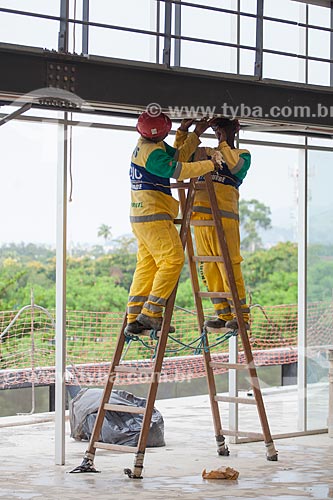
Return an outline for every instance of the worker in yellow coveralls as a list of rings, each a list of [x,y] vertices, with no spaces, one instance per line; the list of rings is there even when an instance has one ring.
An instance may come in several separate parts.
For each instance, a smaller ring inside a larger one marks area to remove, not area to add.
[[[235,148],[235,135],[240,127],[238,120],[231,120],[224,118],[218,118],[210,122],[212,127],[219,142],[217,148],[221,153],[223,158],[221,166],[212,176],[226,240],[232,265],[244,320],[247,329],[249,329],[249,308],[246,302],[246,295],[244,282],[241,269],[242,258],[240,252],[239,213],[238,205],[239,201],[239,188],[248,172],[251,162],[251,156],[249,151]],[[206,320],[205,326],[214,329],[227,328],[235,330],[239,328],[232,299],[212,298],[214,308],[217,318]],[[213,262],[207,262],[200,264],[205,284],[210,292],[229,292],[230,288],[223,263]],[[195,226],[194,231],[197,250],[197,255],[219,256],[221,252],[215,228],[211,226]],[[209,199],[207,190],[198,190],[195,197],[192,218],[199,220],[212,219]],[[174,146],[179,148],[187,139],[189,126],[192,122],[184,119],[177,132]],[[199,148],[191,159],[207,159],[214,153],[215,148]]]
[[[139,334],[145,329],[160,330],[162,323],[163,311],[167,301],[178,280],[184,261],[184,253],[178,232],[173,223],[178,214],[179,202],[171,196],[170,177],[180,181],[193,177],[198,177],[219,167],[218,155],[212,155],[211,159],[195,162],[184,162],[185,158],[190,158],[200,143],[199,137],[209,126],[209,122],[205,119],[197,123],[194,132],[189,133],[178,150],[164,142],[172,126],[171,120],[163,113],[157,116],[151,116],[145,111],[138,119],[137,130],[141,136],[132,155],[130,171],[131,187],[131,204],[130,219],[133,232],[138,242],[137,264],[135,270],[128,300],[126,333]]]

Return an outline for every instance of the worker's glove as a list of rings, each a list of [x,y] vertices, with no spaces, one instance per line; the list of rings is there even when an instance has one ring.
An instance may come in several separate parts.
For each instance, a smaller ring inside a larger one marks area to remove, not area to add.
[[[221,152],[217,150],[217,151],[214,152],[211,157],[211,160],[214,164],[214,169],[217,170],[221,168],[222,164],[223,157],[222,156]]]

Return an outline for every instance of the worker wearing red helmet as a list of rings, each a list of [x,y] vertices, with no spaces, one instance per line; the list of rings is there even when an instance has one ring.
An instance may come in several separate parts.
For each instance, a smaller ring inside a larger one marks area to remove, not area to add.
[[[225,234],[244,320],[247,328],[249,328],[249,308],[246,302],[246,295],[244,282],[241,269],[242,258],[240,252],[239,213],[238,209],[239,195],[239,188],[248,172],[251,162],[251,156],[248,150],[234,148],[235,134],[239,131],[240,127],[238,120],[231,120],[224,118],[218,118],[211,121],[211,125],[219,142],[217,149],[221,152],[223,159],[221,166],[212,176]],[[205,326],[213,329],[226,328],[236,330],[238,326],[232,299],[212,298],[214,309],[217,317],[206,321]],[[210,292],[229,292],[230,288],[223,263],[211,262],[201,264],[202,276],[207,287]],[[198,255],[208,255],[217,256],[221,253],[215,229],[211,226],[195,226],[194,231]],[[206,190],[197,190],[195,197],[192,218],[198,220],[212,219],[209,198]],[[187,138],[188,130],[191,120],[183,120],[182,124],[176,134],[175,147],[180,147]],[[198,148],[193,158],[194,160],[198,158],[204,159],[209,157],[214,152],[214,148]]]
[[[178,232],[173,223],[178,214],[179,202],[171,196],[170,177],[180,181],[193,177],[197,177],[218,168],[216,159],[193,162],[185,162],[195,151],[200,143],[199,137],[208,127],[210,123],[205,120],[200,121],[193,132],[188,134],[179,149],[169,146],[164,140],[171,129],[172,122],[163,112],[157,116],[151,116],[146,111],[139,116],[137,127],[140,137],[132,156],[130,172],[131,186],[131,204],[130,219],[133,232],[138,241],[137,263],[128,301],[126,334],[139,334],[145,329],[161,329],[163,311],[167,301],[178,280],[184,261],[184,254]]]

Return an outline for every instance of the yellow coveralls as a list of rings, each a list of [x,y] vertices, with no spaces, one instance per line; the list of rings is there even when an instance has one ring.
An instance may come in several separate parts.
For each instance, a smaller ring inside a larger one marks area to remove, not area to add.
[[[170,178],[181,180],[199,176],[215,169],[212,161],[208,160],[196,162],[183,162],[192,155],[201,142],[195,133],[189,133],[178,150],[171,147],[163,141],[155,143],[141,137],[132,155],[130,171],[131,187],[131,204],[130,219],[133,231],[138,241],[137,263],[130,291],[127,308],[127,318],[128,324],[134,322],[140,313],[153,317],[161,317],[167,301],[178,280],[184,261],[184,253],[178,233],[173,221],[178,216],[179,202],[171,196]]]
[[[212,176],[219,208],[221,212],[222,222],[242,310],[244,321],[249,322],[249,308],[246,302],[246,295],[244,282],[241,269],[242,258],[240,252],[239,213],[238,207],[239,197],[238,187],[242,182],[246,175],[251,163],[251,157],[248,150],[232,149],[225,140],[217,148],[223,156],[222,168],[214,172]],[[201,263],[201,269],[206,286],[210,292],[229,292],[230,288],[223,263]],[[221,252],[216,233],[215,227],[209,226],[198,227],[194,226],[194,233],[198,255],[220,256]],[[198,190],[195,197],[192,218],[199,220],[211,220],[212,218],[208,194],[207,190]],[[212,301],[216,315],[221,319],[227,321],[236,317],[232,299],[213,298]],[[174,147],[181,147],[187,136],[187,132],[177,131]],[[213,148],[205,148],[207,156],[211,156],[214,150]]]

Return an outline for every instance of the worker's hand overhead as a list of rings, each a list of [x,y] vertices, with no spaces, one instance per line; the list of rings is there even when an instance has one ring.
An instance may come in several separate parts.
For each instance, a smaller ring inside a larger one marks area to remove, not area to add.
[[[192,119],[188,119],[186,118],[182,120],[180,125],[179,130],[184,132],[188,132],[188,131],[190,127],[194,122],[196,120]]]
[[[197,122],[194,132],[199,137],[210,127],[211,121],[206,117],[204,118],[203,118],[198,122]]]

